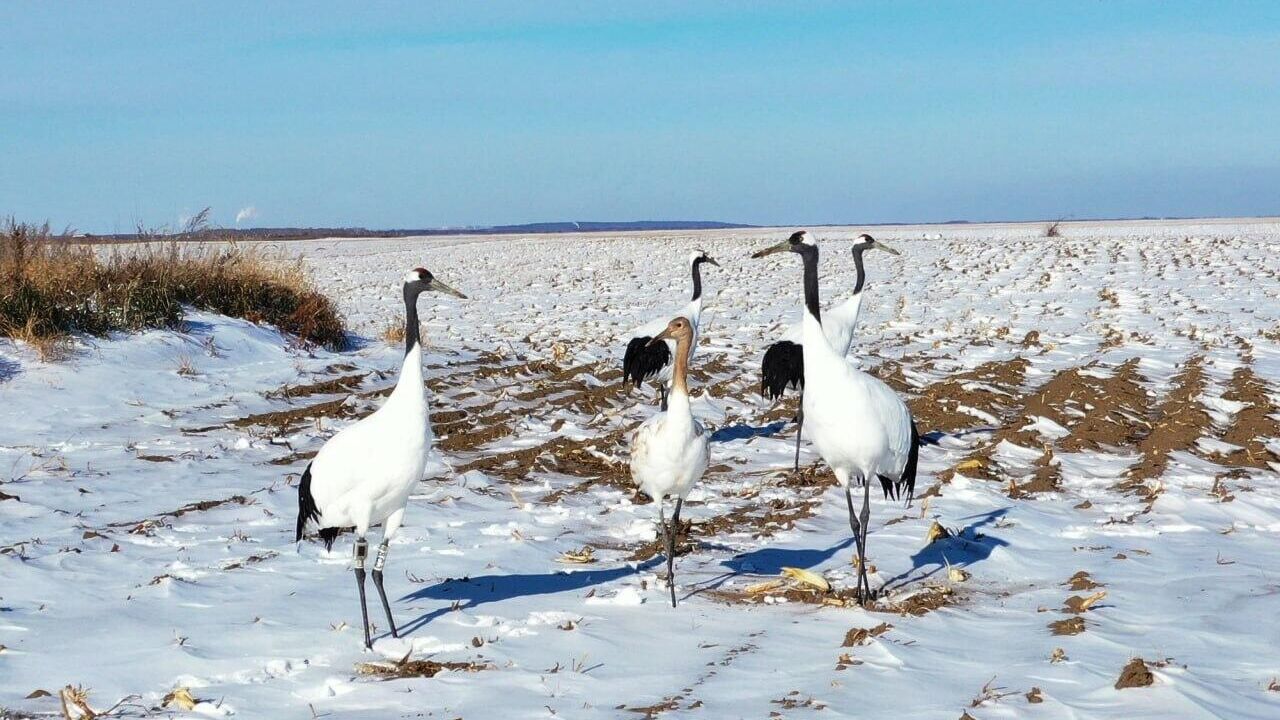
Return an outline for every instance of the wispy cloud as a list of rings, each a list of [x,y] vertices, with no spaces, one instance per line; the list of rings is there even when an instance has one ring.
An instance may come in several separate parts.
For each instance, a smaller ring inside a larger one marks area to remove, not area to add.
[[[252,206],[247,206],[239,210],[235,217],[235,223],[238,225],[246,221],[254,219],[259,216],[256,207]]]

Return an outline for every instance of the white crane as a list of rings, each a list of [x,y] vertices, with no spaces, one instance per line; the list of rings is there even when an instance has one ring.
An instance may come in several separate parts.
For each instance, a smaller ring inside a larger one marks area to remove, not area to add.
[[[415,268],[403,278],[406,350],[401,372],[393,392],[378,410],[330,438],[304,472],[299,487],[299,508],[295,541],[301,541],[308,526],[314,523],[326,548],[330,549],[342,528],[355,527],[354,567],[359,593],[366,648],[372,648],[365,592],[365,563],[368,547],[366,536],[371,526],[383,524],[383,535],[371,573],[394,638],[398,635],[383,586],[383,572],[390,540],[399,530],[410,493],[425,474],[434,439],[422,371],[422,351],[416,302],[421,293],[429,290],[466,298],[463,294],[439,281],[427,269]]]
[[[769,346],[763,357],[761,375],[761,394],[774,401],[780,398],[788,387],[800,389],[801,397],[801,409],[796,416],[797,429],[794,468],[798,473],[803,415],[804,370],[802,348],[802,323],[794,323],[788,327],[783,339]],[[825,313],[822,325],[828,344],[842,357],[847,355],[851,346],[863,299],[863,290],[866,276],[862,254],[868,250],[879,249],[898,256],[898,251],[864,233],[859,236],[851,248],[856,268],[856,281],[852,296]]]
[[[818,291],[818,247],[803,230],[779,244],[753,254],[753,259],[784,251],[798,253],[803,262],[804,313],[802,317],[805,391],[801,406],[809,424],[809,437],[844,489],[859,559],[859,597],[863,606],[872,596],[866,569],[866,544],[869,525],[869,489],[872,478],[878,479],[887,498],[898,498],[905,492],[908,505],[914,495],[919,443],[918,431],[908,408],[893,390],[882,381],[854,368],[828,341],[823,330]],[[850,484],[863,486],[862,512],[855,516]]]
[[[701,478],[708,464],[709,450],[709,435],[692,415],[687,384],[687,366],[695,335],[692,323],[682,315],[671,319],[665,329],[648,342],[655,345],[667,340],[676,342],[675,361],[667,409],[654,414],[638,427],[632,436],[630,465],[633,481],[658,505],[658,521],[666,551],[667,569],[672,606],[676,606],[674,571],[675,545],[681,507],[694,482]],[[664,506],[666,497],[676,498],[670,528],[665,520]]]
[[[666,327],[671,316],[664,316],[630,331],[623,362],[624,382],[633,382],[638,389],[645,380],[656,377],[659,381],[660,399],[660,409],[666,410],[668,392],[672,379],[672,356],[675,350],[676,342],[669,340],[663,343],[650,343],[651,339]],[[693,334],[690,358],[697,344],[699,320],[703,305],[702,284],[700,266],[705,263],[718,266],[718,262],[701,250],[694,250],[689,256],[693,287],[692,299],[675,314],[685,318],[690,322]]]

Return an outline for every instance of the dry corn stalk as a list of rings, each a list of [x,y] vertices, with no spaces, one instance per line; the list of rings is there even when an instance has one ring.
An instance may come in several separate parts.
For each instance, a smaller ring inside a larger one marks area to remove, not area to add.
[[[969,573],[963,569],[952,566],[944,556],[944,562],[946,563],[948,578],[950,581],[956,583],[963,582],[970,578],[970,573]]]
[[[92,720],[98,717],[98,713],[88,705],[88,690],[80,686],[66,685],[59,693],[63,715],[66,720]]]
[[[173,705],[182,710],[189,711],[195,708],[199,701],[193,697],[189,689],[185,687],[179,687],[165,695],[162,701],[162,707],[167,707]]]
[[[935,519],[926,534],[926,546],[940,539],[950,538],[952,534],[937,521]]]
[[[594,553],[594,547],[587,545],[578,550],[572,550],[566,551],[559,556],[558,561],[566,563],[583,564],[587,564],[595,562]]]
[[[1107,591],[1103,590],[1086,597],[1074,596],[1067,599],[1066,604],[1067,608],[1072,612],[1077,613],[1084,613],[1094,604],[1106,597]]]
[[[785,583],[781,580],[771,580],[750,585],[744,588],[744,592],[749,595],[756,595],[782,588]]]
[[[818,574],[804,569],[792,567],[784,567],[780,570],[782,575],[803,585],[807,585],[816,589],[820,592],[825,593],[831,591],[831,585],[825,578]]]

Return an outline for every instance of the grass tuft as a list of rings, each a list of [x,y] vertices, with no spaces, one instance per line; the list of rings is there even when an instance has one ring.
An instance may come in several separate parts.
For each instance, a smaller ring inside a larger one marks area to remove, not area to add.
[[[176,242],[151,242],[108,249],[89,246],[50,232],[48,225],[19,224],[10,219],[0,227],[0,334],[29,343],[45,358],[55,359],[65,351],[71,333],[101,336],[111,332],[180,327],[184,306],[273,325],[307,343],[338,350],[346,348],[346,328],[333,302],[316,290],[299,261],[283,262],[259,251],[230,244],[180,244]]]

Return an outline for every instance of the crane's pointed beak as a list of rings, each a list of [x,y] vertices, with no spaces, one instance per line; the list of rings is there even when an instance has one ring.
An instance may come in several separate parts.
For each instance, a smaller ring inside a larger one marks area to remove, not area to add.
[[[428,285],[428,289],[433,291],[445,293],[461,299],[467,299],[466,295],[433,277]]]
[[[887,245],[881,241],[877,240],[872,247],[885,251],[893,255],[897,256],[901,254],[898,250],[892,247]]]
[[[706,256],[704,261],[709,264],[720,267],[720,263],[710,256]]]
[[[756,252],[749,256],[753,259],[758,259],[780,252],[790,251],[791,247],[790,239]]]
[[[664,329],[663,331],[649,341],[646,345],[646,347],[651,347],[658,343],[671,338],[670,331],[669,329]]]

